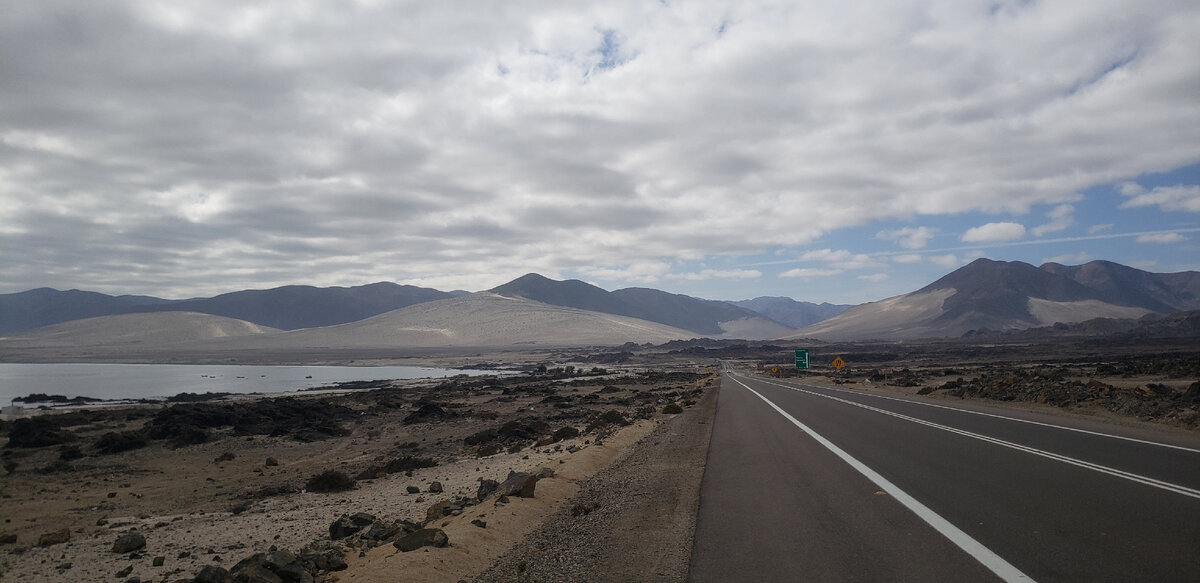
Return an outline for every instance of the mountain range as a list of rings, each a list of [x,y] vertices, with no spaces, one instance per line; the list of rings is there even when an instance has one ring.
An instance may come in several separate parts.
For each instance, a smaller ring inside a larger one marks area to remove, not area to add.
[[[787,339],[812,338],[824,340],[898,339],[960,336],[968,332],[1018,330],[1063,323],[1076,323],[1097,318],[1134,319],[1153,313],[1163,314],[1200,309],[1200,271],[1156,274],[1106,261],[1094,261],[1074,268],[1051,262],[1038,267],[1021,262],[1007,262],[979,259],[912,293],[852,307],[840,314],[788,335]]]
[[[1050,262],[1038,267],[1023,263],[979,259],[914,292],[853,307],[762,297],[736,303],[708,300],[641,287],[608,291],[579,280],[557,281],[532,273],[482,293],[450,292],[388,283],[342,288],[296,286],[236,292],[208,298],[169,300],[144,296],[109,296],[92,292],[40,289],[0,296],[0,356],[9,360],[29,351],[90,347],[107,350],[184,348],[222,350],[529,345],[611,345],[697,338],[858,340],[948,337],[1038,328],[1054,324],[1072,324],[1102,318],[1126,320],[1200,309],[1200,272],[1152,273],[1101,260],[1073,267]],[[1128,325],[1101,325],[1126,329]]]

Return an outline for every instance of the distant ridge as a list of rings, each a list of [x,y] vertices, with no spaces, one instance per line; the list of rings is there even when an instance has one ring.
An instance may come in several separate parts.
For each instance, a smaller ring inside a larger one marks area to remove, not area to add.
[[[753,311],[765,317],[794,328],[803,328],[837,315],[854,306],[825,303],[818,304],[810,302],[797,301],[789,297],[778,297],[762,296],[753,299],[730,302],[734,305]]]
[[[354,321],[418,303],[453,297],[454,294],[426,288],[382,282],[362,286],[338,287],[287,286],[264,290],[244,290],[206,298],[183,300],[168,300],[145,296],[116,296],[76,290],[62,291],[45,288],[10,294],[0,294],[0,334],[10,334],[68,321],[102,316],[149,312],[177,311],[202,313],[248,321],[263,326],[285,330],[333,325]]]
[[[1155,274],[1109,262],[1096,262],[1074,267],[1048,263],[1040,268],[1021,262],[1007,262],[979,259],[914,292],[854,307],[832,318],[800,330],[784,339],[808,337],[835,340],[894,339],[960,336],[971,331],[999,331],[1028,329],[1060,323],[1076,323],[1098,318],[1135,319],[1147,314],[1199,309],[1200,273]]]
[[[507,297],[519,297],[549,304],[641,319],[689,331],[702,336],[756,339],[770,338],[790,331],[791,327],[764,318],[757,313],[726,302],[707,300],[645,288],[626,288],[610,292],[596,286],[577,280],[556,281],[537,274],[528,274],[488,291]]]
[[[172,301],[146,296],[112,296],[95,292],[73,290],[61,291],[49,288],[39,288],[22,292],[0,295],[0,334],[8,334],[73,320],[128,313],[140,307],[168,304]]]

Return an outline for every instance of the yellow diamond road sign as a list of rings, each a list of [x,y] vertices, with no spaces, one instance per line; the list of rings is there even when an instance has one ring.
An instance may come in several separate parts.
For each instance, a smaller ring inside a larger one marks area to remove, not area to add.
[[[840,371],[846,364],[844,360],[839,356],[834,359],[831,364],[834,368]]]

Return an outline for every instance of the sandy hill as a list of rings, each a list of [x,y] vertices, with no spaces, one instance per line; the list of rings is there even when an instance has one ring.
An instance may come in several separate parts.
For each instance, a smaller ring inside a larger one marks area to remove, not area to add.
[[[290,349],[332,347],[428,347],[538,345],[549,346],[618,345],[626,342],[655,343],[695,337],[695,333],[644,320],[548,304],[521,298],[510,298],[487,292],[481,292],[460,297],[418,304],[348,324],[287,332],[264,337],[231,339],[220,343],[223,347]]]
[[[508,297],[523,298],[554,305],[641,319],[689,331],[695,336],[718,338],[761,339],[774,338],[789,332],[793,329],[754,312],[727,302],[708,300],[646,288],[626,288],[610,292],[596,286],[577,280],[556,281],[537,274],[528,274],[515,280],[492,289],[492,293]]]
[[[784,338],[814,338],[830,340],[892,339],[960,336],[970,331],[989,330],[1020,330],[1061,323],[1076,323],[1098,318],[1135,319],[1151,313],[1168,313],[1194,305],[1200,274],[1193,272],[1174,274],[1154,274],[1107,262],[1094,262],[1073,268],[1049,263],[1040,268],[1020,262],[1004,262],[979,259],[914,292],[854,307],[832,318],[800,330]]]
[[[218,339],[278,333],[279,330],[236,319],[191,312],[166,312],[151,314],[127,314],[75,320],[5,337],[0,337],[0,351],[5,347],[12,348],[107,346],[122,346],[137,345],[152,347]]]

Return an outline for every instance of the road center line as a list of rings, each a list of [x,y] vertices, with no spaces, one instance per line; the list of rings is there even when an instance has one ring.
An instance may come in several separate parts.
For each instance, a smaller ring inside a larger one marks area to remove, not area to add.
[[[1199,449],[1123,436],[1024,419],[954,407],[946,405],[925,402],[872,393],[853,391],[837,387],[830,387],[823,386],[819,388],[840,392],[925,406],[950,410],[965,413],[1030,424],[1109,438],[1174,449],[1195,453],[1200,453]],[[792,385],[786,386],[793,389]]]
[[[1122,470],[1023,445],[909,416],[834,396],[783,384],[760,380],[763,383],[836,401],[924,425],[1028,453],[1107,474],[1194,498],[1200,499],[1200,490],[1136,474]]]
[[[989,549],[911,496],[882,476],[789,414],[764,396],[736,378],[730,378],[757,396],[785,418],[868,479],[915,514],[949,540],[1006,582],[1029,582],[1033,580]]]

